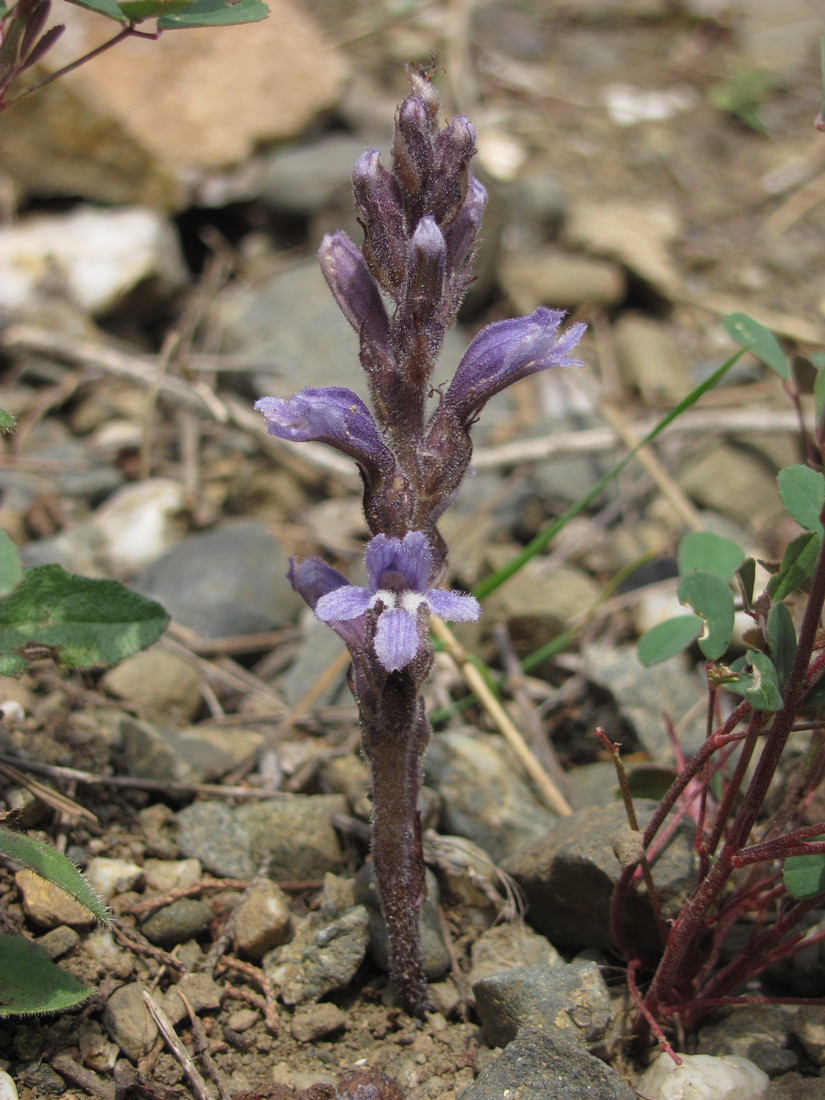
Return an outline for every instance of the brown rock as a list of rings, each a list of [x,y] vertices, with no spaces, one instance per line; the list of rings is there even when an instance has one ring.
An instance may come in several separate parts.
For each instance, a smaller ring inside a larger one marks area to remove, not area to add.
[[[95,918],[87,909],[54,884],[26,868],[16,872],[15,880],[22,897],[22,904],[26,916],[37,924],[47,928],[55,928],[62,924],[72,927],[89,927],[95,923]]]
[[[236,948],[255,959],[261,959],[267,951],[283,943],[290,937],[291,921],[289,898],[274,882],[263,880],[253,886],[236,911],[234,927]]]
[[[136,201],[166,209],[181,209],[199,182],[214,172],[243,162],[258,143],[292,140],[335,101],[344,71],[343,58],[329,47],[312,18],[288,0],[270,0],[271,17],[260,23],[234,27],[168,31],[158,41],[128,40],[2,114],[0,137],[5,170],[25,192],[78,195],[115,204]],[[114,23],[74,7],[59,13],[68,30],[43,62],[55,69],[112,37]]]

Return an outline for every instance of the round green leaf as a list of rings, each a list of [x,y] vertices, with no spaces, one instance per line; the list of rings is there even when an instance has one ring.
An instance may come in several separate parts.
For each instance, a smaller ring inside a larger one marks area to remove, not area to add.
[[[791,856],[784,860],[783,867],[783,881],[786,889],[792,897],[801,900],[817,896],[825,891],[825,853],[807,855]],[[820,840],[825,840],[825,836],[819,836],[811,839]]]
[[[680,542],[677,556],[679,572],[681,577],[695,570],[700,570],[717,575],[724,581],[731,580],[744,557],[744,552],[740,546],[733,541],[709,532],[698,531],[689,533]]]
[[[0,600],[0,674],[18,674],[27,667],[24,650],[29,646],[47,647],[57,663],[64,667],[85,668],[107,667],[154,643],[168,626],[169,617],[160,605],[131,591],[117,581],[86,578],[65,572],[58,564],[31,568],[12,593]]]
[[[790,380],[790,370],[787,358],[773,333],[745,313],[736,312],[723,317],[723,327],[736,343],[748,350],[784,380]]]
[[[692,643],[702,632],[703,624],[701,619],[693,615],[686,615],[673,618],[655,626],[644,632],[638,641],[637,652],[640,662],[646,666],[661,662],[679,653]]]
[[[771,577],[766,589],[773,600],[780,601],[807,581],[813,574],[818,557],[822,540],[818,533],[806,532],[793,540],[786,549],[779,571]]]
[[[179,14],[162,16],[158,21],[158,28],[162,30],[190,27],[205,27],[228,26],[260,21],[269,16],[269,7],[261,0],[195,0],[191,7]]]
[[[782,699],[776,670],[769,658],[759,651],[751,651],[749,655],[752,671],[752,685],[744,691],[744,695],[754,710],[775,712],[782,708]]]
[[[733,595],[727,583],[714,573],[696,570],[683,577],[677,590],[679,600],[684,604],[689,604],[704,623],[704,630],[698,640],[701,651],[708,659],[715,660],[722,656],[730,641],[734,623],[734,604]]]
[[[194,4],[196,0],[119,0],[118,6],[126,18],[131,22],[138,22],[147,19],[176,14],[189,8]]]
[[[805,530],[823,533],[820,515],[825,502],[825,477],[820,473],[804,465],[793,465],[780,470],[777,479],[780,497],[787,513]]]
[[[0,1017],[15,1015],[62,1011],[83,1003],[92,995],[93,990],[53,963],[43,948],[22,937],[2,934],[0,938]]]

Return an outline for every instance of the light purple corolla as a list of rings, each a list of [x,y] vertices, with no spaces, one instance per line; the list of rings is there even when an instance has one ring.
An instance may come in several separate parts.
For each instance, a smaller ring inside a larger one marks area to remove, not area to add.
[[[476,621],[480,614],[480,605],[474,597],[450,590],[427,588],[432,566],[432,556],[425,533],[412,530],[401,539],[378,534],[368,544],[365,555],[369,587],[344,585],[321,596],[315,605],[315,615],[324,622],[339,622],[355,619],[371,610],[379,609],[378,620],[374,644],[376,657],[388,672],[400,671],[413,660],[420,646],[419,609],[423,606],[438,617],[451,621]]]

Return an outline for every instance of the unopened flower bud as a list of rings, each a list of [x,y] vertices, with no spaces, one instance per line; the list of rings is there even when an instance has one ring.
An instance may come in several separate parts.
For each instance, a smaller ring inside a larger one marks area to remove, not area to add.
[[[422,195],[430,178],[432,169],[432,138],[433,124],[423,100],[415,95],[410,95],[402,103],[398,112],[392,150],[394,174],[408,196],[414,198]]]
[[[360,251],[343,231],[324,235],[318,254],[321,268],[327,282],[342,312],[362,341],[369,344],[374,353],[390,355],[389,342],[389,322],[382,298]]]
[[[433,143],[432,176],[428,207],[443,229],[457,217],[467,195],[469,174],[468,165],[476,151],[476,135],[474,127],[464,116],[458,116],[436,134]]]
[[[400,192],[396,180],[381,164],[378,152],[367,150],[357,160],[353,174],[354,197],[360,220],[365,233],[363,252],[364,258],[374,279],[395,298],[403,282],[406,257],[406,241],[404,231],[404,215]]]

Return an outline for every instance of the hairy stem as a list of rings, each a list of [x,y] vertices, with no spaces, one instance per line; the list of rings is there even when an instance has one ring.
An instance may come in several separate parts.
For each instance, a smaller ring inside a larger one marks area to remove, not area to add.
[[[412,1015],[423,1017],[430,1006],[419,934],[419,914],[426,897],[420,821],[416,803],[420,784],[421,759],[429,737],[429,729],[422,699],[411,676],[396,672],[390,675],[373,712],[367,716],[362,708],[362,735],[364,750],[372,769],[373,821],[372,857],[388,938],[390,974],[396,985],[402,1007]]]

